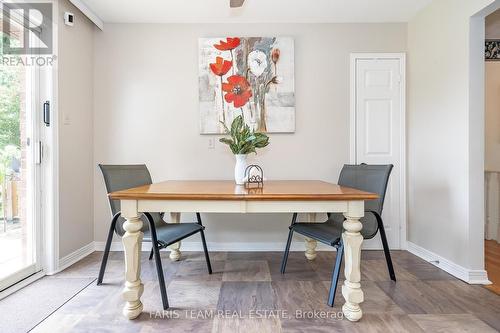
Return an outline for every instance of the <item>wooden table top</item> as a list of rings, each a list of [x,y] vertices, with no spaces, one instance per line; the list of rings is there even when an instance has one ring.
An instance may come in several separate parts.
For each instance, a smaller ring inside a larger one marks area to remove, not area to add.
[[[166,181],[115,192],[108,194],[112,199],[147,200],[245,200],[249,201],[270,200],[325,200],[329,201],[342,200],[371,200],[379,198],[377,194],[362,191],[322,181],[312,180],[297,180],[265,181],[263,188],[255,188],[247,189],[242,185],[237,185],[232,181],[218,181],[208,180],[206,181]]]

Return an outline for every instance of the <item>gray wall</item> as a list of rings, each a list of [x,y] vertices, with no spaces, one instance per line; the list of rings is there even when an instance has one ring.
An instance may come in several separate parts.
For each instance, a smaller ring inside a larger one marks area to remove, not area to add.
[[[472,65],[471,55],[484,53],[484,41],[471,40],[471,17],[494,0],[479,0],[458,2],[454,0],[441,0],[433,2],[408,23],[409,70],[408,93],[408,182],[409,220],[408,237],[409,241],[450,261],[466,268],[474,270],[484,270],[483,252],[484,206],[482,181],[484,176],[482,144],[484,132],[482,133],[484,109],[475,105],[484,98],[476,93],[481,82],[481,70]]]
[[[498,10],[493,13],[487,16],[485,22],[485,30],[486,38],[489,39],[500,39],[500,10]]]
[[[198,88],[198,38],[214,36],[292,36],[295,40],[296,134],[271,135],[271,145],[251,159],[262,165],[268,179],[320,179],[335,182],[343,164],[348,162],[349,140],[349,53],[354,52],[406,52],[407,24],[106,24],[104,31],[96,31],[94,50],[94,205],[95,241],[104,242],[110,217],[103,181],[96,167],[96,163],[147,163],[155,181],[171,179],[232,179],[234,160],[229,150],[217,142],[215,150],[208,150],[209,136],[199,135]],[[205,216],[208,242],[217,242],[219,248],[230,247],[237,242],[241,247],[281,249],[281,243],[285,241],[290,216],[278,215],[214,215]],[[199,241],[195,236],[191,241]]]
[[[489,171],[500,171],[500,61],[489,61],[485,63],[485,135],[485,169]],[[486,18],[486,39],[500,39],[500,10],[498,10]],[[495,207],[499,206],[496,203]]]
[[[93,241],[93,108],[93,51],[94,25],[72,5],[67,0],[60,0],[59,4],[58,21],[58,89],[59,137],[59,257],[62,258],[88,244]],[[64,11],[75,13],[75,25],[71,27],[64,25]]]

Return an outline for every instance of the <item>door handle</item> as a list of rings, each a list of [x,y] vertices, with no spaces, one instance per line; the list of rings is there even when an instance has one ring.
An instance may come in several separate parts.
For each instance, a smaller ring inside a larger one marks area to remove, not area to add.
[[[43,121],[48,128],[50,125],[50,103],[49,101],[45,101],[43,105]]]
[[[35,146],[35,164],[39,165],[42,163],[43,153],[43,145],[41,141],[38,141],[36,145]]]

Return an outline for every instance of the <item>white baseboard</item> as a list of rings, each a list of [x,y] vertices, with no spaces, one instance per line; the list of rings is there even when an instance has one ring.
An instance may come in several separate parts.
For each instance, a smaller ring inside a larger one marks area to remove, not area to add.
[[[249,252],[253,251],[257,252],[261,251],[276,251],[280,252],[284,250],[286,244],[279,242],[208,242],[207,245],[209,251],[216,252],[224,251],[239,252]],[[201,242],[182,242],[181,251],[189,252],[196,251],[201,251],[203,250]],[[291,251],[305,251],[305,246],[303,242],[293,242],[291,246]],[[110,251],[123,251],[123,244],[119,241],[111,242],[111,247]],[[318,243],[317,251],[335,251],[335,249],[326,245]],[[94,242],[96,251],[103,251],[105,246],[105,242],[98,242]],[[150,251],[151,249],[149,242],[143,242],[142,247],[142,251]]]
[[[471,270],[457,264],[436,254],[421,247],[413,243],[408,241],[407,244],[407,250],[411,253],[419,257],[441,269],[454,276],[470,284],[478,284],[487,285],[492,283],[488,279],[486,270]]]
[[[230,252],[247,252],[280,251],[284,251],[286,243],[284,242],[208,242],[207,245],[209,251],[218,252]],[[197,251],[202,251],[202,246],[201,242],[191,242],[183,241],[182,243],[181,250],[186,252]],[[304,241],[293,241],[291,245],[291,251],[304,251],[305,249]],[[377,243],[365,243],[363,246],[363,250],[382,250],[381,246]],[[113,241],[111,245],[110,251],[123,251],[123,246],[121,241]],[[335,251],[334,248],[318,242],[316,250],[319,251]],[[103,251],[105,247],[105,242],[99,241],[95,241],[95,251]],[[142,251],[150,251],[151,248],[149,242],[143,242],[142,247]]]
[[[61,271],[77,262],[95,251],[96,251],[95,246],[95,242],[92,242],[88,244],[64,257],[60,259],[59,258],[58,266],[57,270],[49,275],[56,274],[56,273]]]

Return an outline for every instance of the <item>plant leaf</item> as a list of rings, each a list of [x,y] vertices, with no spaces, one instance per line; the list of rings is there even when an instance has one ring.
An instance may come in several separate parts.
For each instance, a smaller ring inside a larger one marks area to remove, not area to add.
[[[232,139],[228,138],[221,138],[218,140],[222,143],[224,143],[228,145],[233,145],[234,143],[234,141]]]
[[[244,121],[242,116],[240,115],[233,119],[230,129],[223,123],[225,133],[231,136],[228,138],[220,138],[219,141],[228,145],[233,153],[234,154],[243,154],[256,153],[256,149],[266,147],[269,143],[269,138],[266,134],[258,132],[254,132]]]

